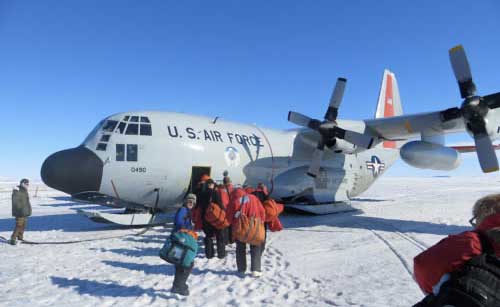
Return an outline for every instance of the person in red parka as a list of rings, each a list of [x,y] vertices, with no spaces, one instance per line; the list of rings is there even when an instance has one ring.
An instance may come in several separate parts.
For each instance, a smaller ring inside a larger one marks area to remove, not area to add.
[[[432,294],[437,295],[442,284],[450,278],[450,273],[458,270],[462,268],[466,262],[479,255],[483,252],[480,235],[486,238],[493,249],[498,258],[500,255],[500,194],[494,194],[479,199],[475,204],[472,211],[473,217],[470,221],[475,230],[465,232],[455,235],[450,235],[414,258],[414,277],[421,289],[427,294]]]
[[[229,204],[230,196],[234,189],[230,178],[226,174],[223,179],[223,184],[217,187],[217,191],[218,197],[225,209],[227,208]],[[232,243],[234,243],[231,238],[231,230],[230,232],[231,227],[229,227],[222,230],[225,245]]]
[[[235,224],[238,214],[244,214],[249,217],[256,217],[261,219],[261,221],[265,221],[265,211],[262,204],[255,195],[249,194],[243,189],[237,188],[231,193],[231,197],[226,213],[227,218],[232,228]],[[252,276],[259,277],[262,275],[261,266],[262,244],[258,245],[250,245],[251,267]],[[244,275],[247,268],[246,255],[246,244],[237,240],[236,241],[236,254],[237,270],[240,275]]]

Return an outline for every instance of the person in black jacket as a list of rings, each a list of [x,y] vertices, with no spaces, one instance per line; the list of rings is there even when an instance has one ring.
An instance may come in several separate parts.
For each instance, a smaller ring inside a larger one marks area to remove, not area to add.
[[[204,185],[200,186],[197,192],[197,203],[201,210],[201,214],[203,230],[205,234],[204,242],[205,248],[205,253],[207,258],[210,259],[214,257],[214,245],[213,238],[216,238],[217,253],[217,257],[221,259],[226,257],[224,231],[217,229],[206,220],[205,215],[206,211],[212,202],[214,203],[224,210],[222,203],[217,194],[215,188],[215,183],[212,179],[208,179]]]

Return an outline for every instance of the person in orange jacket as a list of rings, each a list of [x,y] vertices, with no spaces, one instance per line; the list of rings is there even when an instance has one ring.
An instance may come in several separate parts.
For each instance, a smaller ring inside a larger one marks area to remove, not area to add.
[[[226,174],[223,179],[223,184],[218,186],[217,189],[218,198],[221,202],[224,208],[226,210],[229,204],[230,196],[234,189],[230,178]],[[233,242],[231,238],[231,227],[229,227],[222,230],[223,239],[226,246],[227,245]]]
[[[455,235],[450,235],[414,258],[414,277],[418,284],[425,294],[431,294],[427,297],[431,300],[433,295],[438,295],[441,287],[450,278],[450,274],[461,269],[468,261],[484,252],[485,248],[481,243],[481,238],[485,238],[487,243],[492,247],[496,256],[500,257],[500,194],[495,194],[484,197],[478,200],[475,204],[472,211],[473,217],[470,221],[474,229]],[[421,304],[415,306],[427,306],[421,302]]]
[[[227,209],[226,214],[228,221],[231,225],[231,227],[235,226],[236,219],[240,214],[244,214],[249,217],[255,217],[261,219],[261,221],[265,221],[265,212],[263,206],[257,197],[251,194],[247,194],[245,190],[240,188],[236,188],[231,195],[230,202]],[[251,274],[255,277],[260,277],[262,274],[261,266],[262,244],[258,245],[250,245],[251,267]],[[240,275],[244,275],[247,269],[246,254],[246,244],[237,240],[236,241],[236,254],[237,270]]]

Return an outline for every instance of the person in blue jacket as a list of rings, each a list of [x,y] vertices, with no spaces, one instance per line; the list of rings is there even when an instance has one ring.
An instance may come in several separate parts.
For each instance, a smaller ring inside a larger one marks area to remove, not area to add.
[[[174,222],[174,226],[173,233],[178,231],[181,229],[187,229],[192,230],[193,228],[192,219],[192,215],[191,211],[196,204],[196,194],[189,193],[185,198],[183,206],[179,208],[175,215]]]
[[[174,228],[172,234],[182,229],[192,230],[193,228],[191,211],[196,204],[196,195],[191,193],[186,196],[184,200],[183,206],[179,208],[175,215],[174,222]],[[179,265],[175,265],[175,274],[172,288],[171,292],[186,296],[190,295],[189,294],[189,290],[186,282],[192,270],[193,266],[189,268],[185,268]]]

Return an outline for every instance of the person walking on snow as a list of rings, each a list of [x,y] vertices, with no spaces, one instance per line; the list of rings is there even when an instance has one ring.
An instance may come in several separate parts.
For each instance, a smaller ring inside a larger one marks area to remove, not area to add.
[[[22,179],[17,189],[14,189],[12,193],[12,215],[15,219],[16,222],[14,231],[9,242],[11,245],[15,245],[17,242],[17,240],[23,240],[24,233],[26,225],[27,219],[32,213],[32,208],[30,203],[28,191],[29,183],[29,179]]]
[[[205,253],[207,258],[209,259],[213,258],[215,254],[214,247],[214,241],[213,239],[215,236],[216,242],[217,257],[221,259],[225,258],[226,254],[224,232],[225,231],[217,229],[211,224],[206,219],[205,215],[207,210],[212,202],[218,206],[223,210],[225,209],[221,202],[215,189],[215,183],[212,179],[208,179],[205,183],[206,187],[199,192],[198,199],[198,206],[200,211],[200,215],[202,220],[202,227],[205,234],[204,242],[205,248]]]
[[[235,227],[236,220],[242,213],[249,217],[254,217],[264,221],[265,219],[265,212],[263,206],[257,197],[252,194],[248,194],[243,188],[237,188],[232,192],[226,215],[231,227]],[[253,277],[259,277],[262,275],[261,264],[262,248],[263,244],[257,245],[250,245],[251,267],[251,273]],[[239,275],[244,275],[247,268],[246,251],[246,245],[248,244],[236,240],[236,262]]]
[[[175,215],[174,222],[174,228],[172,234],[182,229],[193,230],[192,220],[192,216],[191,212],[193,208],[196,204],[196,195],[191,193],[187,195],[181,208],[179,208]],[[189,295],[189,290],[186,282],[193,268],[194,264],[190,268],[186,268],[179,265],[175,265],[175,274],[172,288],[171,292],[186,296]]]

